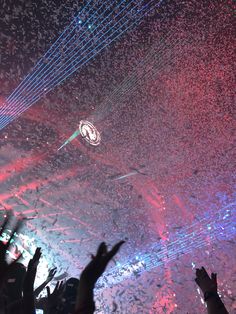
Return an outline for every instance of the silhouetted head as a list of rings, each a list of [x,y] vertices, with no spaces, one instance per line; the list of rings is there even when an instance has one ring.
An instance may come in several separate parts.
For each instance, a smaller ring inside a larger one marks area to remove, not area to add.
[[[61,314],[72,314],[74,311],[76,301],[78,285],[79,285],[79,280],[76,278],[71,277],[66,281],[65,286],[64,292],[62,298],[62,307],[60,313]]]
[[[9,271],[6,276],[4,288],[4,292],[8,299],[12,301],[20,299],[22,296],[22,292],[24,280],[26,273],[26,269],[24,265],[20,263],[14,263]]]
[[[67,295],[76,295],[79,283],[79,279],[71,277],[71,278],[68,279],[65,284],[65,289],[64,293]]]

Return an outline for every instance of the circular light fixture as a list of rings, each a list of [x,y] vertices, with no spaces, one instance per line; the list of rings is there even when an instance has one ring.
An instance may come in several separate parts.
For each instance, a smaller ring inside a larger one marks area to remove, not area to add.
[[[80,123],[79,127],[81,136],[91,145],[93,146],[97,146],[99,145],[101,141],[101,137],[100,134],[93,124],[91,122],[83,120],[81,120]]]

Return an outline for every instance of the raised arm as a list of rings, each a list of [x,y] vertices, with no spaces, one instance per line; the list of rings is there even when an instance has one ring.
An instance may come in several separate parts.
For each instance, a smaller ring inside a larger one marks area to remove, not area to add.
[[[94,297],[93,290],[98,279],[102,275],[106,268],[110,260],[116,255],[120,248],[124,243],[126,241],[121,241],[115,245],[109,252],[107,249],[107,245],[103,242],[99,245],[96,256],[93,256],[92,260],[85,268],[81,274],[78,290],[77,300],[76,305],[76,309],[75,314],[90,314],[94,313],[95,309]]]
[[[64,285],[63,281],[58,281],[52,293],[51,294],[50,289],[49,287],[45,288],[47,289],[47,302],[46,313],[49,314],[55,314],[57,311],[58,306],[61,301],[62,296],[64,287]]]
[[[51,282],[55,275],[57,270],[57,268],[54,268],[50,270],[46,280],[36,289],[34,291],[34,295],[36,299],[38,296],[49,283]]]
[[[206,302],[207,308],[207,313],[210,314],[228,314],[228,312],[225,307],[217,291],[217,274],[212,272],[211,277],[210,277],[204,267],[200,268],[202,269],[196,269],[196,278],[195,280],[197,284],[201,290],[204,296],[204,301]]]
[[[24,314],[35,314],[35,304],[34,289],[34,285],[37,269],[38,263],[39,265],[39,260],[41,256],[41,249],[37,248],[33,257],[29,262],[25,279],[23,289],[23,298]]]

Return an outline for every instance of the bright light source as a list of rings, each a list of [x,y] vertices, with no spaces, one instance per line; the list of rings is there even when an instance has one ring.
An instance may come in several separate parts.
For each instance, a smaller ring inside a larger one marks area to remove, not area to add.
[[[83,120],[81,120],[80,123],[79,127],[81,136],[87,141],[90,145],[97,146],[99,145],[101,141],[101,137],[100,134],[96,128],[91,122]]]

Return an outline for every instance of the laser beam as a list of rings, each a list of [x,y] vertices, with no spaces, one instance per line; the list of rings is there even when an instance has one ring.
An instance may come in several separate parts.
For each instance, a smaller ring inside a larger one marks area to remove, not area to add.
[[[98,281],[97,289],[103,289],[107,287],[110,287],[138,274],[141,274],[152,269],[163,265],[177,259],[181,256],[189,253],[199,248],[203,248],[208,245],[206,239],[209,238],[211,242],[216,242],[220,240],[229,240],[234,239],[236,234],[236,228],[235,224],[236,214],[236,201],[228,204],[217,211],[209,211],[202,216],[198,221],[187,227],[183,227],[181,231],[177,233],[173,236],[177,239],[166,241],[160,241],[151,245],[148,249],[149,253],[140,252],[129,262],[120,264],[106,272],[105,276]]]
[[[89,34],[87,38],[91,37],[88,41],[84,39],[85,44],[81,46],[77,45],[75,34],[72,36],[75,40],[71,43],[76,46],[72,49],[67,45],[70,32],[70,26],[74,31],[73,24],[77,25],[80,21],[78,15],[65,30],[40,61],[36,65],[32,73],[28,75],[8,98],[0,111],[0,129],[2,129],[16,118],[36,102],[44,95],[51,91],[54,87],[59,85],[73,73],[79,69],[93,58],[104,49],[132,27],[138,25],[143,18],[152,10],[161,4],[163,0],[153,4],[153,0],[143,5],[143,1],[136,2],[132,0],[122,7],[124,0],[117,3],[114,8],[121,7],[121,10],[116,13],[115,17],[121,17],[117,21],[111,13],[107,16],[103,16],[103,20],[109,18],[105,25],[97,25]],[[60,45],[67,47],[68,55],[63,60],[59,50]],[[54,60],[61,61],[54,64],[55,68],[50,64]],[[45,65],[45,58],[48,58],[48,66]],[[99,18],[92,23],[95,25]],[[95,30],[101,26],[96,34]],[[98,8],[104,7],[104,3]],[[133,7],[130,4],[136,3]],[[92,16],[95,16],[95,12]]]

